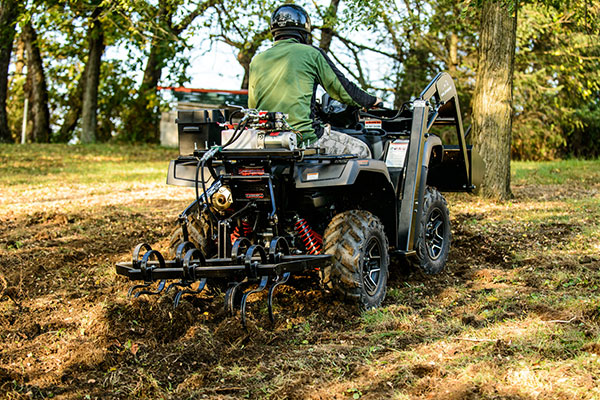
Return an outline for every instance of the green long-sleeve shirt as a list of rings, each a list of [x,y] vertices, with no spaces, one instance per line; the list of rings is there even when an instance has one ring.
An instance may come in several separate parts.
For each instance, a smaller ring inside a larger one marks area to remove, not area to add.
[[[343,75],[321,49],[313,46],[302,44],[294,39],[278,40],[271,48],[255,56],[250,64],[249,91],[248,107],[268,111],[279,111],[289,115],[288,122],[294,129],[300,132],[299,142],[309,144],[313,142],[322,134],[323,128],[316,116],[316,93],[317,85],[321,85],[331,97],[346,104],[364,107],[371,107],[376,101],[376,97],[369,95],[347,79]]]

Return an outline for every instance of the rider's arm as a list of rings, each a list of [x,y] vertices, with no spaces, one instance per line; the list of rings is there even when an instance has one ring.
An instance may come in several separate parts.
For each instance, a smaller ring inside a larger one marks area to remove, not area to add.
[[[370,95],[351,82],[345,77],[328,57],[323,50],[319,49],[319,53],[316,59],[317,71],[318,77],[322,86],[331,97],[343,103],[356,106],[369,108],[375,105],[378,99],[374,96]]]

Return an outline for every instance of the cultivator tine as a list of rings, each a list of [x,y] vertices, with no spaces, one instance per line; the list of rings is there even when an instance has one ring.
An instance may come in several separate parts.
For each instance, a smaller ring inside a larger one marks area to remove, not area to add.
[[[188,289],[181,290],[176,294],[173,303],[175,309],[178,305],[182,296],[185,294],[199,294],[203,291],[206,286],[206,278],[202,278],[199,282],[198,288],[194,290],[186,290]],[[188,287],[192,287],[189,284]]]
[[[191,242],[187,241],[184,241],[177,246],[175,253],[175,259],[177,263],[177,265],[181,266],[183,262],[185,256],[190,249],[194,249],[195,246]]]
[[[268,276],[262,276],[257,288],[248,291],[244,293],[242,297],[240,306],[242,321],[242,325],[246,328],[246,307],[247,299],[250,294],[257,293],[264,290],[266,288],[269,278]]]
[[[140,284],[132,286],[129,290],[127,296],[130,299],[134,291],[145,288],[149,287],[152,283],[153,282],[147,282],[149,283]],[[137,297],[136,295],[135,297]]]
[[[156,291],[146,290],[142,290],[138,292],[135,293],[134,298],[138,298],[141,295],[145,295],[143,294],[150,295],[159,295],[163,290],[166,284],[166,280],[161,280],[158,286]]]
[[[136,291],[139,289],[144,289],[150,287],[152,283],[151,274],[152,276],[152,271],[155,267],[151,265],[148,265],[150,258],[154,257],[158,263],[159,267],[165,268],[165,262],[161,253],[151,248],[151,246],[146,243],[139,243],[134,249],[132,257],[132,266],[135,268],[140,268],[144,276],[144,283],[142,284],[132,286],[128,292],[128,297],[134,296],[136,298],[143,294],[154,295],[160,294],[163,290],[167,280],[162,280],[159,284],[156,291],[144,290]],[[142,250],[146,251],[140,261],[139,256]]]
[[[248,248],[252,246],[250,240],[245,237],[239,237],[234,243],[231,250],[232,256],[233,261],[238,263],[243,262],[243,258]]]
[[[152,250],[151,246],[149,244],[145,243],[139,243],[134,249],[132,255],[132,263],[133,267],[138,267],[140,262],[139,257],[140,251],[144,250],[147,252]]]
[[[273,295],[276,288],[276,287],[285,283],[289,280],[291,274],[289,272],[285,272],[281,277],[277,277],[277,278],[272,286],[269,290],[268,297],[268,307],[269,317],[271,321],[271,323],[274,323],[273,304]]]
[[[206,263],[203,253],[199,249],[195,248],[191,242],[184,242],[179,245],[176,250],[176,263],[182,267],[184,277],[181,281],[170,284],[167,290],[167,294],[172,288],[176,287],[183,288],[176,293],[173,301],[174,309],[178,306],[182,296],[185,294],[198,294],[202,292],[206,285],[206,278],[199,279],[199,286],[195,289],[188,289],[196,280],[195,267],[198,265],[205,265]]]
[[[165,292],[165,294],[168,294],[171,290],[172,289],[177,287],[181,288],[185,288],[190,286],[190,283],[188,282],[180,281],[178,282],[174,282],[170,284],[167,288]]]
[[[225,311],[231,316],[235,315],[235,310],[236,306],[241,300],[238,290],[242,286],[248,282],[248,278],[244,278],[244,280],[240,282],[235,283],[227,289],[225,297]]]

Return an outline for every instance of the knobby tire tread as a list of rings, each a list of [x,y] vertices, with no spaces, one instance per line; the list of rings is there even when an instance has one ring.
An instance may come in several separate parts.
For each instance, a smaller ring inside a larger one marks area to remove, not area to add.
[[[340,213],[334,216],[324,233],[324,253],[334,255],[334,261],[331,267],[325,268],[322,272],[322,280],[324,285],[338,293],[345,298],[357,303],[361,309],[369,309],[380,305],[385,295],[385,288],[381,298],[376,300],[374,305],[367,297],[361,287],[363,283],[361,257],[370,235],[374,231],[380,231],[382,238],[384,270],[385,275],[384,286],[387,281],[389,258],[387,254],[389,246],[387,237],[383,231],[383,225],[377,217],[367,211],[359,210],[352,210]]]
[[[210,257],[214,251],[214,245],[211,244],[208,239],[210,236],[210,223],[206,214],[202,213],[199,219],[196,214],[191,215],[188,217],[187,226],[189,240],[199,249],[201,250],[205,257]],[[170,236],[169,245],[169,252],[171,257],[175,257],[175,251],[178,245],[183,242],[183,234],[182,227],[178,224],[172,232]]]
[[[419,234],[415,240],[414,248],[417,256],[416,260],[413,262],[413,266],[419,268],[428,274],[439,274],[444,268],[449,252],[452,236],[450,224],[450,220],[447,202],[443,195],[437,189],[427,186],[424,196],[423,212],[419,220]],[[428,258],[425,241],[425,233],[427,221],[428,210],[437,203],[447,222],[447,237],[444,246],[444,253],[439,261],[433,262]]]

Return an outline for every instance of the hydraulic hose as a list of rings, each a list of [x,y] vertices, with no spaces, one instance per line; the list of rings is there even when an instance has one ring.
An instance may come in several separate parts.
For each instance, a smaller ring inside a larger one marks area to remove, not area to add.
[[[246,127],[248,123],[248,119],[246,119],[241,122],[240,123],[227,143],[222,146],[222,148],[225,148],[233,143],[238,140],[241,135]]]

